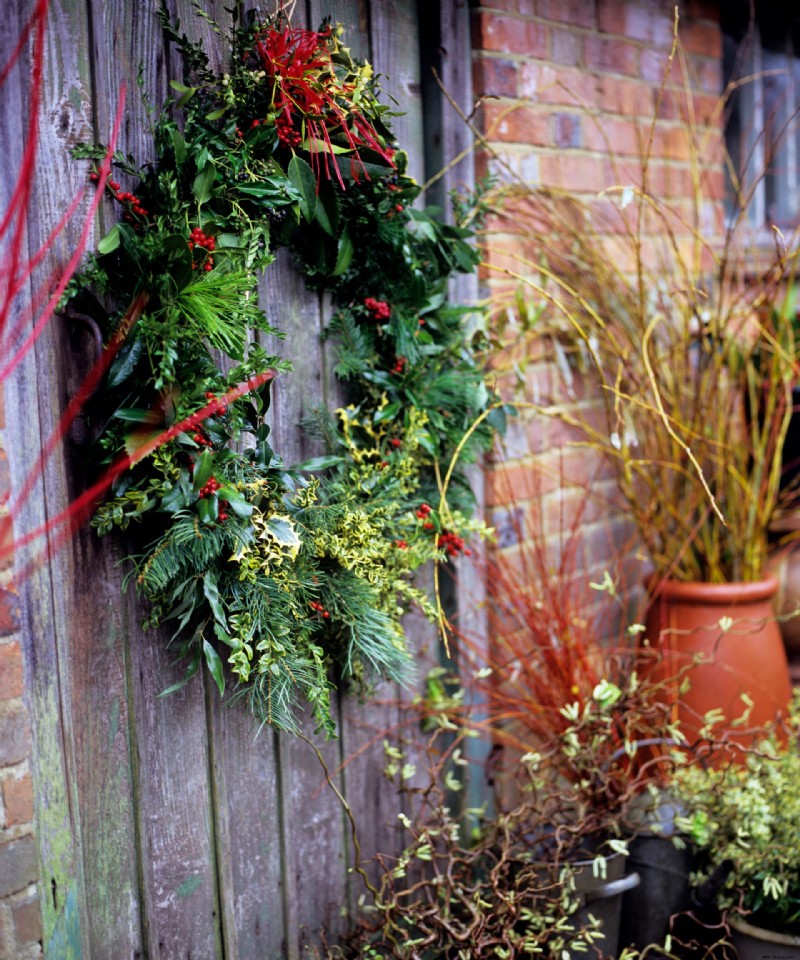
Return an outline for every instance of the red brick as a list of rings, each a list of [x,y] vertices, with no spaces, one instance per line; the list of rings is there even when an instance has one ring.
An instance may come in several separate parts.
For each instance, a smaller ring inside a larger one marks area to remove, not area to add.
[[[18,627],[18,598],[17,593],[9,589],[0,589],[0,636],[8,635],[15,632]]]
[[[558,187],[578,192],[596,192],[606,185],[605,166],[603,159],[595,157],[559,154],[555,155],[543,156],[540,161],[541,177],[542,184],[549,187]]]
[[[19,644],[16,641],[0,645],[0,700],[8,700],[22,696],[23,691],[23,674],[21,648]]]
[[[21,707],[15,707],[7,711],[0,713],[0,766],[6,766],[17,763],[28,757],[30,749],[30,730],[27,712]]]
[[[634,77],[639,77],[639,60],[640,50],[636,45],[619,38],[612,38],[599,35],[586,36],[584,43],[584,59],[587,67]]]
[[[41,912],[38,896],[34,896],[13,904],[12,909],[16,939],[18,944],[23,945],[40,941],[43,934]]]
[[[546,58],[549,54],[549,33],[546,26],[536,21],[520,19],[502,14],[492,14],[484,12],[478,15],[477,49],[494,50],[507,54],[517,54],[537,58]]]
[[[688,130],[684,126],[670,127],[665,127],[658,125],[654,131],[652,155],[655,158],[687,162],[693,157],[693,147]]]
[[[473,74],[475,88],[478,95],[517,98],[517,66],[516,62],[500,58],[481,57],[475,61]]]
[[[546,146],[551,144],[549,116],[549,112],[536,107],[522,105],[518,102],[504,103],[496,101],[490,101],[484,104],[482,112],[484,130],[488,139],[494,141],[519,143],[529,145]]]
[[[535,15],[536,12],[537,0],[487,0],[482,5],[484,9],[500,10],[511,13],[515,13],[521,16],[530,15]]]
[[[583,36],[572,29],[560,29],[554,26],[551,30],[551,45],[550,58],[554,63],[567,66],[579,66],[582,61]]]
[[[596,21],[594,9],[594,3],[586,0],[539,0],[538,7],[538,13],[542,18],[590,29],[596,29]]]
[[[35,842],[32,836],[26,836],[0,845],[0,898],[23,889],[38,879],[38,867]]]
[[[555,113],[553,117],[553,143],[560,148],[578,148],[582,146],[581,125],[581,117],[575,114],[565,113]]]
[[[3,785],[3,800],[5,808],[7,824],[11,825],[28,823],[33,820],[34,810],[32,781],[30,775],[25,775],[19,779],[7,779]]]
[[[593,105],[597,103],[598,81],[594,75],[576,69],[535,62],[527,62],[521,65],[518,81],[519,94],[531,98],[540,103],[575,106],[580,105]]]
[[[682,46],[689,53],[711,57],[717,59],[722,57],[722,34],[719,24],[690,21],[681,21],[679,35]]]
[[[640,141],[641,130],[635,122],[613,118],[600,116],[596,118],[589,118],[585,124],[584,139],[585,149],[605,152],[612,156],[620,155],[631,156],[642,156],[642,145]]]
[[[608,33],[634,40],[653,46],[669,49],[673,41],[673,21],[671,17],[636,3],[624,3],[619,0],[601,0],[598,4],[598,25],[601,32]]]
[[[597,77],[597,104],[600,109],[613,113],[621,114],[629,117],[640,116],[651,117],[654,103],[653,91],[648,87],[637,81],[619,78],[603,74]]]

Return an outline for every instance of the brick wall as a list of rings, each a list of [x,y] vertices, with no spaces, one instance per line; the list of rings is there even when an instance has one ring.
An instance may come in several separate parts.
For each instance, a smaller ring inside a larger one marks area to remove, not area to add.
[[[13,554],[10,547],[11,529],[7,508],[9,485],[8,467],[2,438],[5,425],[2,390],[0,386],[0,960],[25,960],[41,956],[41,920],[37,893],[38,859],[34,835],[34,809],[31,773],[31,744],[29,718],[23,699],[24,681],[22,651],[18,632],[16,596],[13,585]]]
[[[570,191],[589,200],[600,213],[607,212],[613,200],[597,197],[598,192],[617,185],[642,184],[641,152],[648,151],[647,188],[669,204],[672,223],[690,222],[695,213],[704,235],[718,235],[722,231],[724,186],[720,113],[722,43],[718,3],[686,0],[680,5],[679,35],[683,52],[671,62],[674,3],[670,0],[486,0],[473,14],[473,71],[476,96],[485,98],[478,117],[492,150],[478,155],[479,172],[491,171],[503,184],[518,178],[534,186]],[[534,414],[523,415],[511,426],[503,465],[495,465],[487,480],[488,504],[509,557],[520,547],[508,518],[520,510],[540,514],[543,536],[557,540],[591,485],[591,503],[586,505],[581,557],[589,579],[621,556],[630,557],[636,534],[616,502],[614,481],[606,468],[584,448],[563,447],[576,436],[564,423]],[[583,417],[592,416],[593,400],[577,381],[564,382],[564,367],[545,342],[535,340],[522,351],[524,324],[505,331],[517,373],[498,377],[503,393],[542,405],[566,408],[579,403]],[[536,213],[522,200],[488,222],[484,293],[493,297],[499,322],[517,310],[510,296],[520,285],[505,271],[526,272],[542,253],[526,234],[525,221]],[[615,246],[611,227],[607,241],[618,263],[625,261],[626,249]],[[657,256],[658,236],[645,236],[644,247],[649,258]],[[641,565],[625,560],[630,579],[639,581]],[[682,226],[677,230],[679,242],[690,238]],[[699,170],[702,199],[694,194]],[[693,134],[688,132],[687,117],[692,116]]]

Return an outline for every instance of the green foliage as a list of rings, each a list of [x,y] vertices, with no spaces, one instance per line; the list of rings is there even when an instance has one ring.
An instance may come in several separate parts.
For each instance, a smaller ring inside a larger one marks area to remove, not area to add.
[[[788,739],[776,736],[769,737],[748,752],[744,762],[706,768],[700,763],[689,764],[676,775],[675,792],[686,811],[676,824],[705,856],[708,867],[698,875],[697,880],[706,879],[716,868],[729,867],[720,897],[721,905],[752,913],[748,919],[758,926],[783,933],[800,934],[800,749],[797,744],[800,733],[800,701],[796,696],[790,720]]]
[[[285,730],[298,730],[297,706],[308,701],[318,727],[333,735],[329,691],[340,678],[409,680],[413,666],[399,620],[412,603],[433,616],[432,604],[411,582],[419,565],[444,556],[437,538],[447,530],[475,528],[454,503],[433,511],[427,501],[437,501],[436,468],[448,463],[464,432],[490,401],[465,335],[466,310],[447,304],[447,281],[453,272],[473,270],[477,259],[468,228],[440,223],[439,212],[411,209],[420,189],[405,173],[405,156],[388,145],[393,140],[370,66],[353,60],[334,29],[295,30],[280,18],[230,30],[230,72],[215,73],[201,45],[190,40],[162,8],[161,23],[180,53],[184,69],[161,113],[152,109],[155,160],[138,169],[129,156],[115,155],[115,168],[137,183],[133,193],[112,180],[107,188],[122,214],[67,294],[103,323],[108,346],[117,350],[102,391],[92,404],[98,470],[131,458],[92,521],[99,534],[128,529],[137,588],[150,605],[146,623],[168,627],[176,656],[187,660],[185,683],[204,665],[221,693],[235,677],[234,697],[246,699],[259,720]],[[328,333],[340,343],[339,375],[348,379],[352,405],[315,418],[326,456],[288,470],[272,448],[267,424],[271,372],[289,372],[289,365],[252,341],[260,335],[278,335],[257,304],[257,280],[280,244],[292,247],[310,284],[331,291],[339,309]],[[80,146],[74,155],[97,163],[105,153],[100,146]],[[476,430],[468,457],[490,434]],[[99,302],[115,307],[104,316]]]

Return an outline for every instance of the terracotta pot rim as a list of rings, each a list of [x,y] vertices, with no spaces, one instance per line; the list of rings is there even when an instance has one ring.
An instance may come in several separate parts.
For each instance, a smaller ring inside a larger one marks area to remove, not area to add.
[[[729,916],[728,922],[732,929],[740,933],[745,934],[764,941],[781,945],[792,946],[800,946],[800,936],[790,934],[786,934],[755,926],[741,918],[736,916]]]
[[[769,600],[777,593],[779,585],[778,577],[766,576],[761,580],[723,583],[693,582],[678,581],[650,576],[646,582],[646,589],[652,599],[664,598],[678,600],[688,603],[738,605]]]

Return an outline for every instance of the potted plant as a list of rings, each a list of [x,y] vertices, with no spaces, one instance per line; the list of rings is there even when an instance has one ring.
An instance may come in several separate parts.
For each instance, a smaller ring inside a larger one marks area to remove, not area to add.
[[[528,501],[512,497],[508,507],[494,516],[499,543],[486,557],[489,650],[463,632],[457,637],[461,680],[467,696],[454,700],[441,685],[426,704],[430,718],[446,717],[452,728],[482,735],[493,744],[488,772],[498,810],[513,811],[516,821],[530,820],[525,836],[542,873],[554,876],[568,864],[582,883],[602,869],[622,878],[629,841],[640,827],[631,814],[644,795],[657,798],[669,779],[671,762],[660,747],[681,738],[663,694],[664,681],[653,672],[643,674],[634,641],[639,627],[627,619],[634,602],[621,578],[605,572],[593,579],[581,574],[587,537],[592,538],[593,487],[589,486],[571,496],[569,518],[563,513],[555,531],[553,517],[534,488]],[[604,951],[613,952],[620,924],[621,886],[613,882],[603,903]],[[629,870],[628,886],[639,884]],[[653,650],[646,655],[653,663],[659,655]],[[662,919],[666,934],[669,910]]]
[[[538,399],[539,406],[576,430],[583,445],[603,454],[613,466],[624,509],[634,521],[651,566],[646,642],[660,646],[672,673],[692,665],[691,689],[674,690],[686,734],[698,734],[711,711],[721,710],[730,722],[749,707],[746,726],[761,727],[786,709],[790,695],[788,666],[770,604],[778,584],[766,572],[769,527],[780,501],[781,454],[792,411],[792,389],[797,379],[793,313],[781,307],[795,274],[800,251],[794,239],[775,234],[770,250],[748,246],[747,196],[727,222],[710,220],[713,167],[705,163],[710,150],[723,151],[718,126],[699,127],[692,119],[693,92],[687,88],[683,137],[693,161],[694,196],[691,210],[663,198],[654,179],[651,158],[657,120],[641,130],[642,155],[638,164],[625,156],[624,179],[594,197],[511,182],[498,191],[499,229],[519,235],[518,250],[536,250],[535,258],[512,252],[500,272],[515,279],[521,327],[533,315],[528,337],[553,344],[552,362],[563,372],[561,393]],[[618,172],[623,164],[612,154],[610,168]],[[510,304],[501,296],[497,313],[506,312]]]
[[[720,906],[727,909],[734,940],[742,960],[773,954],[786,958],[800,957],[800,740],[800,698],[796,696],[788,723],[788,739],[769,737],[748,751],[745,763],[716,766],[697,764],[686,766],[675,775],[674,787],[685,811],[678,822],[703,859],[697,878],[700,882],[715,874],[722,878],[718,896]]]

